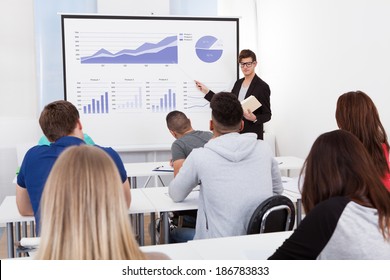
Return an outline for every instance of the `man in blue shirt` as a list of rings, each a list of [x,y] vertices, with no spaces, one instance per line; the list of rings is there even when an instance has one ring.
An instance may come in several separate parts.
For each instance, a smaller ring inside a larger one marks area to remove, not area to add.
[[[16,195],[16,200],[19,211],[21,215],[34,215],[37,227],[36,232],[39,233],[39,206],[45,183],[53,165],[58,157],[67,147],[85,144],[84,137],[78,111],[76,107],[70,102],[61,100],[50,103],[45,107],[40,116],[39,121],[42,131],[51,143],[51,145],[40,145],[32,147],[26,154],[24,158],[17,178]],[[122,161],[117,153],[111,148],[107,148],[98,146],[109,154],[117,166],[121,178],[123,183],[123,188],[128,206],[130,206],[131,197],[130,194],[130,185],[128,181],[127,174]]]

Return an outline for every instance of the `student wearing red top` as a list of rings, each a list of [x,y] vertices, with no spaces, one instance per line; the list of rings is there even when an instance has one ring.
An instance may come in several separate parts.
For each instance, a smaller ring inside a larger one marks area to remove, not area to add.
[[[390,180],[389,157],[389,145],[387,135],[380,119],[376,106],[370,97],[362,91],[353,91],[342,94],[338,99],[335,116],[339,128],[350,132],[357,136],[364,145],[373,159],[376,168],[381,175],[383,183],[390,192]]]

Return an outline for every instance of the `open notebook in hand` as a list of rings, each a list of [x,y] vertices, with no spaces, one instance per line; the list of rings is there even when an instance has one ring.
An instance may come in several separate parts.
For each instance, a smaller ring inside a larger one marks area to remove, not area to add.
[[[252,95],[242,101],[241,102],[242,107],[245,112],[249,109],[252,113],[253,112],[257,109],[263,105],[259,102],[255,96]]]

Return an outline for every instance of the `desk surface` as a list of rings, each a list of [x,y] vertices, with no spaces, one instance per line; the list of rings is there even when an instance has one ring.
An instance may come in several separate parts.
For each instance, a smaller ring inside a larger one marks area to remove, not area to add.
[[[184,201],[175,203],[170,197],[168,193],[168,187],[154,187],[152,188],[146,188],[142,189],[143,192],[155,208],[156,212],[176,211],[185,210],[193,210],[198,208],[198,202],[199,190],[196,189],[190,193]]]
[[[16,203],[16,196],[7,196],[5,198],[0,206],[0,223],[24,222],[35,221],[34,216],[22,216],[19,212]]]
[[[4,200],[0,206],[0,223],[5,223],[24,222],[35,221],[34,216],[22,216],[19,212],[17,208],[16,201],[16,196],[7,196]],[[131,205],[129,210],[129,214],[150,213],[155,211],[155,207],[150,201],[144,194],[142,189],[131,189],[131,194],[132,198]]]
[[[174,173],[167,171],[153,171],[156,167],[163,166],[169,166],[169,161],[164,161],[162,162],[151,162],[129,163],[125,163],[124,165],[127,173],[129,177],[145,176],[164,175],[171,175]],[[279,170],[298,170],[302,168],[304,160],[297,157],[287,156],[285,157],[275,157],[279,164]]]
[[[275,157],[279,164],[279,169],[282,170],[300,170],[302,167],[304,163],[304,160],[300,158],[291,156],[281,156],[279,157]]]
[[[142,246],[141,249],[144,252],[157,252],[166,254],[170,259],[175,260],[199,260],[203,259],[196,251],[191,248],[188,243],[178,243],[176,244],[168,244],[149,246]]]
[[[210,260],[257,260],[266,259],[275,252],[276,249],[291,235],[293,231],[289,231],[285,232],[268,233],[258,234],[229,237],[210,239],[194,240],[188,242],[190,248],[200,255],[203,259]]]
[[[133,214],[150,213],[155,212],[155,207],[145,195],[143,192],[143,189],[131,189],[131,202],[129,212],[129,214]]]
[[[274,253],[277,248],[292,234],[292,230],[285,232],[281,232],[260,234],[248,235],[229,237],[209,239],[195,240],[185,243],[148,246],[141,247],[142,252],[159,252],[167,255],[174,260],[198,260],[202,259],[207,260],[264,260]]]
[[[125,163],[124,166],[126,170],[128,178],[129,177],[133,177],[152,176],[157,176],[169,175],[173,176],[173,170],[171,171],[153,171],[156,167],[165,166],[169,166],[169,162],[144,162],[140,163]]]

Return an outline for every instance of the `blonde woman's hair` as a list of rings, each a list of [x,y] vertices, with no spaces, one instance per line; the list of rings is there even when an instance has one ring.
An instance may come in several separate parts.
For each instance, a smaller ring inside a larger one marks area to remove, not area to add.
[[[69,148],[61,154],[54,165],[45,185],[40,207],[41,213],[41,241],[36,257],[38,259],[66,260],[71,259],[81,260],[138,259],[145,259],[145,255],[140,250],[132,232],[123,191],[123,186],[115,165],[111,158],[102,150],[96,147],[83,145]]]

